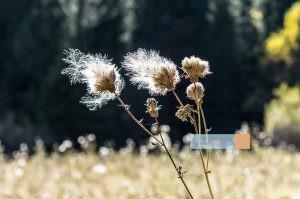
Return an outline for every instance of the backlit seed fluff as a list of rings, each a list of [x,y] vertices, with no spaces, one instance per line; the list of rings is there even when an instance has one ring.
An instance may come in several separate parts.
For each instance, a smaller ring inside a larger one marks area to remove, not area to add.
[[[146,112],[150,114],[151,117],[156,118],[159,116],[159,112],[158,111],[160,110],[161,106],[158,106],[158,102],[153,98],[148,98],[146,102],[147,110]]]
[[[197,82],[199,77],[203,77],[207,75],[207,74],[211,74],[210,70],[209,69],[209,64],[207,61],[201,60],[201,59],[197,57],[192,56],[189,58],[185,57],[182,61],[182,68],[185,74],[185,77],[190,79],[191,82]]]
[[[203,85],[199,82],[195,83],[192,83],[187,87],[186,92],[188,98],[194,100],[196,102],[202,102],[202,99],[204,95],[204,89]]]
[[[116,95],[120,95],[121,91],[124,87],[124,81],[121,77],[116,67],[107,57],[100,54],[90,55],[92,54],[82,54],[79,50],[75,49],[70,49],[64,52],[67,57],[62,60],[67,63],[68,67],[62,70],[62,74],[68,75],[71,83],[87,83],[87,94],[81,98],[80,102],[84,104],[91,110],[95,110],[98,108],[100,108],[110,100],[116,98]]]
[[[184,121],[188,121],[188,119],[191,115],[192,109],[191,105],[187,104],[188,105],[181,106],[177,111],[175,114],[176,117],[180,119],[180,120],[184,122]]]
[[[163,95],[167,92],[175,89],[176,85],[180,80],[179,73],[176,68],[176,65],[171,61],[159,55],[159,53],[153,50],[138,49],[137,51],[132,53],[128,53],[124,58],[122,65],[128,73],[127,73],[130,77],[130,81],[135,84],[140,88],[148,89],[151,94],[158,94]]]

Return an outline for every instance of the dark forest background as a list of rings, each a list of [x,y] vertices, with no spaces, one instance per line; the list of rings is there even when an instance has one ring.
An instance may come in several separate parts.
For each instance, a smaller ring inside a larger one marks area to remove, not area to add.
[[[265,42],[269,35],[283,26],[284,15],[295,1],[291,0],[173,0],[166,1],[156,0],[3,0],[0,3],[0,137],[7,150],[15,150],[22,141],[31,145],[38,136],[49,146],[66,138],[75,139],[82,134],[95,133],[100,144],[106,140],[115,140],[117,146],[123,145],[128,137],[138,141],[146,137],[121,108],[115,106],[116,101],[111,101],[99,111],[92,112],[77,101],[86,93],[84,85],[71,86],[67,78],[59,73],[64,65],[62,61],[64,48],[77,48],[84,52],[107,54],[119,67],[123,55],[140,47],[159,50],[162,55],[171,59],[179,66],[183,57],[193,55],[209,60],[213,74],[202,80],[206,90],[204,104],[207,119],[213,133],[233,133],[245,121],[262,126],[263,122],[265,104],[273,98],[273,91],[283,80],[293,85],[299,81],[299,71],[286,69],[284,62],[271,63],[266,59]],[[172,126],[171,137],[176,140],[192,130],[174,117],[176,103],[171,94],[157,98],[162,105],[161,122]],[[148,96],[147,92],[131,87],[127,78],[127,85],[122,94],[127,103],[132,104],[134,112],[142,118],[145,111],[145,102]],[[187,82],[183,81],[178,85],[178,93],[184,98]],[[145,123],[150,122],[145,118]]]

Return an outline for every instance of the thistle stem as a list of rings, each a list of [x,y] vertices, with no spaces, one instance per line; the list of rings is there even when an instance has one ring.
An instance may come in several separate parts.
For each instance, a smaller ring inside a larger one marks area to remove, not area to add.
[[[172,92],[176,99],[180,105],[180,106],[184,106],[182,102],[175,91],[176,90],[172,90]],[[196,121],[194,117],[193,116],[189,116],[190,120],[193,121],[193,125],[195,130],[196,133],[197,131],[197,126],[195,121]]]
[[[201,159],[201,161],[204,173],[206,181],[210,194],[211,199],[215,199],[214,198],[212,190],[209,179],[208,174],[208,172],[206,168],[203,155],[201,147],[199,150]],[[200,136],[201,134],[201,123],[200,116],[201,118],[200,107],[200,102],[197,102],[196,105],[197,105],[198,119],[198,132]]]
[[[208,171],[205,169],[205,165],[203,156],[202,149],[198,150],[200,151],[200,155],[203,168],[205,176],[205,177],[207,184],[210,194],[211,199],[214,199],[214,197],[210,183],[208,175]]]
[[[199,150],[201,159],[201,161],[204,173],[206,181],[210,194],[211,199],[215,199],[214,198],[212,190],[208,176],[207,166],[206,168],[205,166],[204,159],[201,147]],[[197,107],[198,120],[198,127],[197,129],[197,125],[195,122],[194,125],[195,129],[195,133],[199,133],[201,136],[201,126],[200,113],[201,107],[200,109],[201,104],[199,107],[198,103],[196,103]],[[172,90],[172,92],[180,105],[183,106],[183,104],[182,102],[174,90]],[[204,123],[204,127],[206,132],[207,132],[206,123]],[[208,167],[208,163],[207,161],[207,165]],[[189,117],[193,118],[192,116]]]
[[[152,134],[141,122],[141,121],[138,120],[132,113],[127,106],[119,96],[115,93],[116,97],[121,104],[122,108],[123,106],[125,110],[136,123],[148,134],[152,137],[161,145],[163,145],[163,143]]]
[[[180,106],[184,106],[182,102],[175,91],[176,90],[172,90],[172,92],[180,105]]]
[[[196,104],[197,108],[198,118],[198,134],[201,135],[201,120],[200,107],[199,109],[200,105],[199,106],[200,102],[197,102]]]
[[[207,141],[208,143],[208,129],[206,123],[206,121],[203,109],[201,103],[200,105],[200,110],[202,117],[202,119],[205,131]],[[206,167],[207,171],[208,170],[209,156],[210,158],[209,154],[209,150],[207,148],[207,160],[206,164],[207,162]]]
[[[185,188],[188,193],[190,198],[193,199],[193,197],[185,181],[184,180],[182,175],[180,175],[179,170],[176,165],[174,160],[166,146],[163,138],[161,134],[161,132],[159,132],[160,136],[162,140],[161,141],[154,136],[139,120],[134,116],[127,106],[119,96],[115,93],[116,97],[121,104],[121,105],[130,116],[144,131],[156,140],[159,144],[163,146],[167,153],[178,175],[178,177],[182,182]],[[156,121],[158,124],[157,118]]]
[[[189,195],[191,199],[193,199],[193,197],[186,183],[183,178],[182,174],[180,174],[180,172],[174,160],[167,147],[166,146],[165,142],[162,135],[160,131],[159,130],[159,134],[163,143],[163,146],[168,155],[168,156],[172,163],[178,175],[178,179],[179,177],[181,181],[185,187],[185,188]],[[159,124],[158,120],[156,119],[158,118],[155,118],[155,122],[158,124]]]

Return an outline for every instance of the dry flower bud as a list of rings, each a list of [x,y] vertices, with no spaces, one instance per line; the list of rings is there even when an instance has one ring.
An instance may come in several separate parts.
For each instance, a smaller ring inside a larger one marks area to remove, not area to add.
[[[107,91],[111,93],[114,93],[116,91],[115,82],[116,77],[115,72],[114,70],[110,70],[112,71],[107,71],[107,74],[101,78],[101,76],[98,77],[95,84],[94,85],[94,90],[99,93]]]
[[[87,83],[87,94],[81,98],[81,103],[85,104],[91,110],[95,110],[100,108],[110,100],[115,99],[116,95],[120,95],[121,92],[124,87],[124,81],[118,71],[118,70],[111,60],[107,59],[107,57],[100,54],[85,54],[76,49],[70,49],[65,52],[66,56],[67,57],[63,59],[69,66],[62,70],[62,74],[68,75],[71,83]]]
[[[188,121],[188,119],[191,115],[192,110],[191,105],[187,104],[188,105],[181,106],[177,111],[175,114],[176,117],[180,119],[180,120],[184,122],[184,121]]]
[[[187,97],[195,101],[196,102],[202,102],[202,99],[204,95],[204,89],[203,85],[199,82],[195,83],[192,83],[187,87],[186,91]]]
[[[153,98],[148,98],[146,102],[147,110],[146,112],[149,113],[151,117],[156,118],[159,116],[159,112],[157,111],[159,111],[161,107],[159,105],[158,107],[158,102]]]
[[[158,88],[159,90],[164,91],[169,91],[175,89],[175,85],[174,82],[176,82],[177,76],[177,72],[175,68],[173,68],[166,66],[167,67],[162,67],[158,70],[153,73],[153,76],[154,86]]]
[[[207,61],[201,60],[201,59],[197,57],[192,56],[189,58],[185,57],[182,61],[182,68],[185,74],[185,77],[190,79],[190,81],[194,83],[197,82],[199,77],[203,77],[211,73],[209,69],[209,64]]]
[[[149,90],[150,94],[156,94],[165,95],[169,91],[175,89],[176,85],[180,80],[179,72],[177,71],[176,66],[173,62],[168,59],[164,57],[160,56],[158,52],[153,50],[138,49],[137,51],[132,53],[128,53],[124,58],[122,65],[127,72],[130,77],[130,81],[138,86],[138,88],[143,88]]]

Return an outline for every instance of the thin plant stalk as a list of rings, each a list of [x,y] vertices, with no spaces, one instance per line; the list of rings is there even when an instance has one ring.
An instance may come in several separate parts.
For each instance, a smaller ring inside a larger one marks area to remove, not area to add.
[[[175,91],[176,90],[172,90],[172,92],[175,97],[180,105],[180,106],[184,106],[182,102]]]
[[[161,145],[163,144],[162,141],[161,141],[154,136],[141,122],[141,121],[136,118],[129,109],[128,106],[129,105],[126,105],[120,97],[115,93],[116,97],[121,104],[122,108],[123,106],[125,110],[136,123],[148,134],[152,137]]]
[[[172,92],[174,96],[180,105],[180,106],[184,106],[182,102],[179,97],[175,91],[176,90],[172,90]],[[197,126],[195,122],[196,121],[194,117],[190,116],[190,118],[193,122],[194,120],[193,124],[195,132],[197,132]]]
[[[206,137],[206,139],[208,135],[208,131],[209,131],[206,124],[206,121],[203,109],[201,103],[200,105],[200,110],[202,117],[203,124],[204,126]],[[206,163],[206,168],[208,171],[208,165],[210,156],[209,155],[210,152],[207,148],[207,163],[206,161],[207,165]]]
[[[186,183],[183,178],[183,176],[180,172],[178,167],[175,162],[171,154],[166,146],[165,142],[162,135],[160,131],[159,130],[159,134],[163,143],[163,146],[168,155],[168,156],[172,163],[178,175],[178,179],[179,177],[185,187],[190,197],[191,198],[193,199],[193,197]],[[155,121],[157,124],[158,125],[159,123],[156,117],[155,120]]]
[[[201,148],[199,149],[201,161],[205,177],[206,181],[210,194],[211,199],[214,199],[214,197],[210,183],[208,176],[208,172],[206,167],[205,164],[202,150]],[[198,123],[198,127],[197,129],[197,124],[194,124],[195,129],[195,133],[199,133],[201,136],[201,120],[198,118],[200,118],[201,110],[200,112],[200,107],[197,102],[196,104],[197,106]],[[182,102],[174,90],[172,90],[172,92],[180,105],[183,106],[183,104]],[[206,126],[206,122],[205,125]],[[204,128],[206,129],[208,128]]]
[[[212,199],[214,199],[214,197],[210,183],[208,175],[208,172],[205,165],[202,149],[201,148],[199,149],[201,160],[201,161],[203,168],[204,173],[206,181],[209,191],[211,198]],[[201,120],[199,119],[201,114],[200,107],[200,102],[197,102],[196,105],[197,105],[198,119],[198,132],[200,136],[201,134]]]
[[[199,107],[200,102],[195,103],[198,104],[195,106],[197,106],[198,120],[198,134],[201,135],[201,120],[200,107],[199,109],[200,105]]]
[[[198,131],[197,125],[195,121],[196,121],[195,118],[195,116],[193,115],[194,116],[189,116],[189,118],[194,122],[192,123],[194,127],[195,133],[199,132]],[[172,92],[176,99],[180,105],[180,106],[184,106],[182,102],[175,91],[176,90],[172,90]],[[198,113],[196,110],[195,112],[198,114]],[[192,112],[194,113],[194,111]]]
[[[174,161],[174,160],[166,146],[163,138],[160,132],[159,133],[162,140],[161,141],[154,136],[139,120],[135,117],[129,109],[128,107],[119,96],[115,93],[117,99],[121,104],[121,105],[130,116],[144,131],[152,137],[162,146],[163,146],[167,153],[178,175],[178,179],[179,177],[189,195],[190,198],[192,199],[194,198],[189,189],[186,183],[183,178],[182,174],[179,173],[179,170]],[[158,123],[157,120],[156,122]]]
[[[208,144],[208,133],[206,125],[206,123],[203,112],[201,102],[197,102],[197,109],[198,119],[198,123],[199,135],[201,135],[201,117],[204,125],[204,127],[206,137],[206,141]],[[208,170],[208,166],[209,156],[208,149],[206,149],[207,159],[206,166],[206,170]],[[196,83],[194,83],[194,86],[196,86]]]

